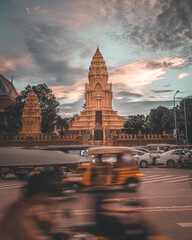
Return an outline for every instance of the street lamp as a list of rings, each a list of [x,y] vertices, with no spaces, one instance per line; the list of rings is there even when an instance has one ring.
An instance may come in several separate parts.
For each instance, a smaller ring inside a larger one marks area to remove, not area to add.
[[[175,97],[178,92],[179,94],[179,90],[174,94],[173,98],[174,108],[174,120],[175,126],[174,133],[176,141],[176,146],[177,144],[178,140],[178,136],[177,133],[178,135],[177,131],[177,127],[176,114],[175,101]]]
[[[185,98],[183,99],[184,107],[184,114],[185,128],[185,139],[188,147],[188,139],[187,126],[187,122],[186,111]]]

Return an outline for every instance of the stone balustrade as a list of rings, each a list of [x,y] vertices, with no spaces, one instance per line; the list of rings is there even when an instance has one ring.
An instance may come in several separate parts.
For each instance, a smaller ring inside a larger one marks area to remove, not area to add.
[[[71,134],[67,133],[63,135],[48,135],[26,136],[20,135],[9,138],[8,136],[0,138],[0,146],[21,146],[26,147],[35,146],[58,145],[80,145],[84,144],[89,145],[95,145],[118,146],[130,146],[139,145],[141,146],[153,143],[157,144],[162,143],[170,144],[174,144],[175,140],[172,134],[167,134],[164,132],[161,134],[143,134],[140,132],[137,134],[132,134],[118,133],[120,134],[115,133],[111,134],[110,138],[102,141],[89,140],[87,135],[82,135],[81,133],[77,134]],[[184,139],[184,135],[182,132],[180,135],[180,144],[182,144],[182,140]]]

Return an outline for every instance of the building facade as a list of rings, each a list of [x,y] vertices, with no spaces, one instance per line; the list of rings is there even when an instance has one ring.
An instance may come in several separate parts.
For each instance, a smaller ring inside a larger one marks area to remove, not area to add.
[[[0,123],[2,124],[6,124],[6,117],[5,108],[9,106],[11,104],[16,102],[16,98],[18,97],[18,94],[12,82],[11,82],[2,75],[0,73]]]
[[[33,90],[31,92],[26,101],[23,109],[22,120],[22,130],[20,134],[26,136],[37,136],[41,134],[41,121],[42,119],[40,106],[36,95]]]
[[[89,83],[85,85],[85,111],[80,112],[80,116],[74,118],[74,121],[70,123],[69,132],[75,132],[79,131],[91,133],[95,140],[106,140],[106,133],[115,131],[118,132],[122,129],[125,121],[123,117],[117,115],[117,111],[112,110],[112,84],[108,83],[108,74],[104,59],[99,50],[98,47],[92,59],[89,71],[88,77]]]

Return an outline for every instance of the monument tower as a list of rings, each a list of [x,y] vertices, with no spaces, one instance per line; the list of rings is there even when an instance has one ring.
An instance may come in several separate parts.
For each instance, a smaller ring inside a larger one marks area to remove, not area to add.
[[[33,136],[41,134],[41,119],[42,119],[41,115],[41,111],[39,103],[36,95],[33,90],[31,92],[26,101],[24,107],[22,117],[22,128],[21,135],[29,136]]]
[[[92,59],[90,69],[89,67],[89,72],[88,76],[89,84],[85,84],[85,110],[81,112],[79,117],[75,117],[74,121],[70,123],[69,131],[77,131],[81,130],[82,131],[91,132],[95,139],[96,140],[105,140],[105,134],[106,130],[109,131],[119,131],[123,126],[125,122],[123,118],[117,115],[117,111],[113,111],[112,106],[112,84],[108,84],[108,74],[104,59],[99,50],[98,47]]]

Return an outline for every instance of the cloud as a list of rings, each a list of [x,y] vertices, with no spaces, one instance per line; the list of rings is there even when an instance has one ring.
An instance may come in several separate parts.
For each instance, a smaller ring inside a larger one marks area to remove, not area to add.
[[[169,96],[161,94],[169,93],[173,90],[156,90],[148,91],[150,85],[154,82],[165,78],[164,74],[165,74],[167,70],[180,65],[184,63],[186,59],[182,59],[174,57],[175,58],[169,57],[171,58],[153,59],[148,59],[112,68],[109,71],[109,82],[112,82],[113,86],[113,93],[114,99],[118,99],[126,102],[143,100],[150,99],[158,99],[169,98]],[[85,83],[88,83],[88,78],[80,78],[70,85],[64,85],[52,86],[51,88],[56,97],[60,99],[58,100],[63,103],[72,103],[76,102],[80,99],[84,98]],[[151,92],[155,93],[155,96],[151,95]],[[164,63],[163,65],[159,63]],[[165,69],[162,67],[165,66]],[[149,92],[147,95],[147,91]]]
[[[186,77],[190,75],[191,74],[186,73],[182,73],[178,75],[177,78],[177,79],[181,79]]]
[[[1,61],[0,67],[0,71],[1,73],[14,72],[15,69],[22,66],[29,66],[32,62],[32,58],[29,56],[17,56],[17,58],[15,57],[11,57],[4,55],[0,54],[0,63]]]
[[[65,26],[58,26],[46,23],[40,21],[30,22],[21,18],[17,18],[14,22],[15,26],[17,26],[17,30],[22,40],[23,44],[21,51],[28,53],[30,55],[33,62],[33,70],[25,69],[21,72],[26,72],[25,77],[24,74],[20,74],[20,78],[25,78],[26,83],[31,81],[31,75],[35,75],[35,78],[40,82],[44,82],[49,85],[72,85],[78,79],[87,74],[87,70],[84,69],[80,66],[73,64],[75,57],[79,55],[83,57],[88,53],[88,49],[85,42],[82,41]]]
[[[147,87],[154,82],[165,78],[165,76],[166,70],[181,66],[183,64],[186,62],[186,59],[178,57],[165,57],[167,58],[153,59],[147,59],[113,68],[109,70],[109,81],[113,83],[115,88],[115,91],[118,93],[122,91],[122,87],[123,88],[125,92],[127,88],[129,92],[131,92],[137,94],[144,95],[144,93]],[[114,85],[117,84],[119,85]]]
[[[60,110],[62,117],[70,117],[74,115],[75,114],[80,114],[80,111],[83,111],[82,104],[83,106],[84,99],[82,98],[80,99],[79,100],[72,103],[68,103],[62,104],[60,106]]]
[[[150,1],[141,0],[136,2],[131,0],[129,4],[126,5],[126,1],[121,1],[124,3],[118,7],[116,11],[116,20],[122,24],[123,30],[123,39],[131,41],[150,50],[171,50],[182,47],[187,43],[192,44],[191,40],[192,40],[191,24],[192,20],[192,4],[191,0],[160,0],[162,1],[154,0],[148,0]]]
[[[32,8],[26,8],[27,13],[30,14],[36,13],[41,14],[47,14],[51,13],[51,10],[50,9],[39,6]]]
[[[129,102],[128,103],[124,101],[114,99],[113,104],[113,108],[118,110],[118,115],[123,116],[127,116],[139,114],[143,114],[145,115],[149,113],[151,109],[157,108],[157,107],[161,105],[162,106],[169,107],[167,108],[173,107],[173,101],[171,100],[155,100],[151,101],[144,100]]]
[[[87,26],[87,24],[99,24],[107,29],[105,34],[109,34],[111,31],[111,38],[116,40],[125,46],[132,44],[137,46],[145,51],[161,52],[162,50],[180,53],[183,56],[191,57],[192,37],[192,31],[191,27],[192,17],[192,0],[186,0],[142,0],[137,1],[133,0],[110,0],[100,1],[76,0],[71,3],[74,13],[69,15],[69,24],[74,25]]]
[[[175,91],[173,90],[152,90],[152,92],[157,93],[169,93]]]
[[[58,86],[54,86],[50,87],[53,92],[53,93],[56,97],[64,100],[65,99],[69,101],[74,102],[78,100],[83,97],[85,88],[85,84],[87,80],[86,78],[80,78],[82,79],[78,79],[74,84],[68,86],[64,85]]]

